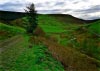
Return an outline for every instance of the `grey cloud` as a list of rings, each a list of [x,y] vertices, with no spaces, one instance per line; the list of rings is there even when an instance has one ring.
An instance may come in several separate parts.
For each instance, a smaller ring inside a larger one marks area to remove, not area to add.
[[[50,4],[53,2],[47,2],[49,1],[43,3],[39,3],[35,4],[35,7],[38,7],[36,8],[41,7],[54,7],[54,5],[50,6]]]
[[[72,11],[72,9],[63,9],[63,13],[64,12]]]
[[[88,14],[88,15],[81,16],[82,19],[91,20],[100,18],[99,16],[92,16]]]
[[[45,6],[50,7],[54,7],[61,6],[65,4],[65,2],[55,2],[55,4],[51,6],[49,5],[53,2],[47,2],[43,3],[38,3],[34,5],[37,7],[45,7]],[[44,4],[45,4],[46,5],[44,5]]]
[[[42,3],[38,3],[34,5],[37,7],[44,7],[44,3],[45,4],[48,6],[51,2],[47,2],[49,1]]]
[[[84,0],[80,1],[76,0],[77,1],[73,1],[73,4],[77,4],[81,2],[88,2],[88,0]]]
[[[56,9],[58,10],[55,9],[53,10],[38,10],[38,13],[45,13],[52,14],[61,13],[63,11]]]
[[[74,10],[74,12],[80,12],[82,14],[88,13],[87,14],[89,13],[100,12],[100,5],[95,5],[97,6],[93,6],[88,9],[82,10]]]
[[[49,10],[50,9],[46,10],[36,10],[40,13],[44,13],[42,12],[47,13],[61,13],[66,11],[67,12],[72,10],[70,9],[61,9],[63,10],[59,9],[55,9]]]
[[[75,4],[80,3],[77,1],[75,2],[72,3]]]
[[[43,4],[42,3],[39,3],[35,4],[35,7],[43,7]]]
[[[15,11],[19,9],[24,6],[24,4],[15,2],[16,3],[8,2],[0,5],[0,9],[10,11]]]
[[[23,6],[23,4],[19,3],[11,3],[10,2],[0,5],[0,7],[5,7],[16,6]]]
[[[91,20],[100,18],[99,16],[92,16],[91,18],[91,16],[87,19],[91,19]]]
[[[58,2],[54,4],[56,5],[54,6],[61,5],[62,5],[66,2]]]

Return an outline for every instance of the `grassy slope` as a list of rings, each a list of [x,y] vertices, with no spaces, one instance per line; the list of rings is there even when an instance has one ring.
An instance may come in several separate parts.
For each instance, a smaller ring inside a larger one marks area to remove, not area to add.
[[[57,18],[45,15],[44,16],[40,16],[39,18],[39,22],[40,28],[41,26],[48,35],[49,33],[51,37],[54,37],[50,39],[52,39],[62,45],[65,46],[71,47],[76,49],[81,52],[90,56],[96,59],[100,60],[100,37],[99,39],[100,35],[100,29],[99,31],[100,25],[100,21],[95,22],[89,25],[88,24],[84,24],[78,25],[80,24],[74,24],[73,22],[73,24],[65,22],[60,22]],[[52,27],[55,27],[53,30]],[[59,28],[57,27],[55,26],[59,26]],[[62,32],[60,31],[62,28]],[[54,32],[51,31],[55,30],[54,31]],[[97,36],[98,34],[99,36],[99,37]]]
[[[8,38],[17,34],[21,34],[25,33],[25,30],[19,27],[10,26],[2,23],[0,23],[0,40],[3,40]]]
[[[3,66],[1,68],[2,71],[9,71],[7,70],[11,71],[13,70],[14,71],[34,71],[32,70],[39,71],[64,71],[63,67],[59,62],[52,58],[51,54],[49,52],[45,46],[41,45],[34,45],[33,48],[30,48],[26,45],[28,45],[28,37],[26,36],[23,38],[26,40],[21,40],[15,45],[16,44],[12,45],[11,49],[8,45],[9,48],[5,48],[7,49],[3,52],[2,51],[1,57],[2,55],[2,64]],[[20,37],[18,38],[20,39]]]
[[[43,28],[43,30],[47,33],[59,33],[64,32],[64,29],[62,28],[63,26],[63,24],[59,24],[59,22],[56,22],[58,21],[54,19],[54,18],[47,15],[40,15],[39,18],[39,26]]]
[[[71,16],[73,15],[70,15],[66,14],[68,15],[64,14],[53,14],[55,15],[51,14],[50,16],[54,17],[56,19],[60,22],[61,22],[68,24],[69,23],[70,24],[83,24],[87,21],[85,20],[84,20]],[[66,23],[66,22],[67,22],[67,23]]]
[[[75,24],[72,25],[70,24],[65,25],[67,24],[63,22],[59,22],[58,19],[57,19],[54,17],[46,15],[40,15],[39,18],[39,26],[43,28],[42,29],[46,32],[47,35],[51,36],[51,37],[54,41],[58,41],[57,42],[62,44],[65,45],[66,45],[67,41],[67,39],[59,37],[62,36],[60,35],[67,37],[66,33],[67,34],[71,34],[71,30],[72,32],[73,30],[74,29],[78,26]],[[68,37],[70,37],[69,35]]]
[[[76,40],[74,40],[69,44],[73,44],[71,45],[76,48],[77,49],[78,49],[82,52],[90,56],[100,60],[100,33],[99,35],[100,31],[99,29],[100,23],[100,21],[96,21],[98,22],[95,22],[89,25],[85,26],[82,27],[85,29],[80,29],[76,31],[76,29],[73,35],[75,35],[74,38],[75,36]]]
[[[42,28],[46,33],[47,34],[49,35],[58,42],[62,44],[62,45],[66,45],[67,41],[73,38],[72,32],[76,30],[79,26],[83,26],[82,25],[81,23],[76,23],[78,24],[74,23],[73,24],[70,22],[65,22],[67,21],[62,22],[58,21],[60,20],[55,17],[47,15],[40,15],[39,18],[39,26],[42,27]],[[64,38],[65,37],[67,38]]]
[[[2,51],[2,53],[0,53],[1,58],[0,58],[2,63],[0,66],[0,69],[1,71],[33,71],[34,69],[35,71],[64,71],[64,69],[60,62],[57,61],[57,60],[54,59],[54,58],[52,58],[51,54],[49,52],[45,46],[43,46],[42,44],[41,45],[34,45],[33,48],[30,48],[28,47],[28,36],[27,35],[23,34],[24,36],[23,37],[20,37],[16,39],[14,39],[12,42],[16,42],[17,41],[17,39],[20,39],[20,40],[18,40],[18,42],[14,44],[14,43],[10,43],[11,41],[9,42],[9,44],[7,45],[7,48],[4,47],[4,48],[3,48],[3,46],[0,46],[1,47],[4,49],[4,51]],[[19,32],[21,32],[22,29],[22,32],[23,32],[23,29],[20,28],[20,31],[19,30],[18,28],[10,26],[3,24],[1,25],[1,30],[9,31],[10,32],[9,35],[15,36],[11,34],[13,33],[17,35]],[[20,39],[20,38],[23,38],[23,39]],[[16,40],[16,41],[13,41]],[[12,44],[10,45],[10,44]],[[6,29],[5,29],[6,28]],[[17,32],[18,32],[18,33]],[[4,36],[5,37],[5,36]],[[24,37],[24,38],[23,38]],[[5,41],[6,41],[6,40]],[[1,49],[0,50],[1,50]]]
[[[91,33],[93,33],[93,32],[99,35],[100,35],[100,20],[98,21],[93,23],[88,27],[90,28],[88,28]]]
[[[39,23],[39,27],[40,25],[44,30],[45,32],[50,33],[66,33],[67,31],[72,30],[78,27],[79,26],[81,26],[79,22],[79,24],[73,23],[73,26],[71,22],[68,23],[64,22],[59,22],[59,20],[54,17],[47,15],[39,15],[39,20],[38,18]],[[69,30],[67,30],[68,28]]]
[[[49,17],[46,15],[43,16],[39,16],[39,26],[43,28],[43,30],[47,33],[45,34],[50,34],[51,37],[55,37],[51,39],[53,39],[53,41],[56,37],[57,42],[65,46],[69,46],[73,47],[77,49],[83,53],[84,53],[93,57],[97,59],[99,59],[100,49],[96,48],[99,47],[96,43],[100,42],[99,41],[97,37],[95,39],[93,35],[94,35],[91,31],[92,29],[94,33],[95,32],[99,34],[99,32],[100,32],[98,28],[99,26],[99,24],[93,23],[95,24],[91,24],[88,28],[87,26],[88,29],[87,32],[81,29],[79,30],[76,29],[78,28],[83,25],[75,24],[73,24],[69,23],[71,24],[64,22],[60,22],[56,19],[53,17],[49,16]],[[75,40],[72,38],[76,38]],[[21,57],[23,57],[22,55]]]

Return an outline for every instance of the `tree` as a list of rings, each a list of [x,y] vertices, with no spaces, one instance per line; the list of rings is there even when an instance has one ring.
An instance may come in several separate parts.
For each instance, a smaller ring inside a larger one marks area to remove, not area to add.
[[[35,7],[33,3],[26,7],[28,9],[24,11],[27,13],[26,14],[26,17],[28,21],[26,30],[28,34],[33,34],[34,30],[36,29],[38,24],[37,23],[37,12],[35,11]]]

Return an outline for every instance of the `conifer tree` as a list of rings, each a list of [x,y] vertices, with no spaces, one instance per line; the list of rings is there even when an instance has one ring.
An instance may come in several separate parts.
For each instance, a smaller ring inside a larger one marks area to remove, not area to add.
[[[28,34],[33,34],[35,29],[36,29],[38,24],[37,23],[37,12],[35,11],[35,7],[33,3],[26,7],[27,9],[26,11],[25,9],[26,15],[26,17],[28,21],[26,30]]]

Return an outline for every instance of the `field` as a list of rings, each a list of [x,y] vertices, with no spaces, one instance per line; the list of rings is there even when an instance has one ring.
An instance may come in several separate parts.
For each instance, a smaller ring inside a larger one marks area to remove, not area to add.
[[[38,18],[38,28],[42,28],[40,29],[36,29],[35,32],[38,35],[34,35],[30,36],[26,34],[26,31],[24,27],[23,26],[23,18],[17,19],[10,22],[10,24],[4,23],[0,23],[0,65],[0,71],[68,71],[72,70],[75,71],[80,68],[81,70],[77,70],[79,71],[82,71],[82,70],[81,67],[84,68],[89,68],[87,69],[83,69],[83,71],[86,71],[84,70],[91,71],[100,71],[100,29],[99,31],[100,25],[100,20],[90,23],[84,23],[79,19],[74,19],[70,17],[71,16],[66,17],[67,20],[64,19],[66,18],[47,15],[39,15]],[[43,34],[43,36],[40,35]],[[72,21],[67,21],[70,20]],[[20,24],[17,24],[18,23]],[[73,68],[70,68],[71,67]]]
[[[56,71],[54,70],[59,71],[64,71],[63,67],[60,62],[53,58],[49,51],[47,49],[43,44],[39,45],[33,44],[33,48],[29,48],[29,44],[28,40],[29,38],[24,32],[26,31],[17,27],[16,28],[11,26],[8,26],[4,24],[3,24],[1,25],[0,26],[1,27],[3,28],[1,28],[3,32],[4,29],[7,33],[8,32],[10,33],[6,35],[9,35],[7,37],[5,34],[5,36],[0,35],[2,39],[1,38],[2,42],[0,44],[1,44],[0,47],[1,48],[0,51],[0,56],[1,62],[0,64],[2,64],[0,68],[1,71],[9,71],[7,70],[11,71],[13,70],[16,71],[34,71],[32,70],[39,71],[46,71],[44,70],[52,71]],[[9,36],[10,34],[10,37],[8,37]],[[3,45],[6,44],[5,46]],[[7,28],[9,29],[6,29]],[[18,32],[19,31],[21,32]],[[13,37],[14,36],[16,37]],[[4,37],[6,38],[3,38]],[[11,38],[12,37],[14,38]]]

